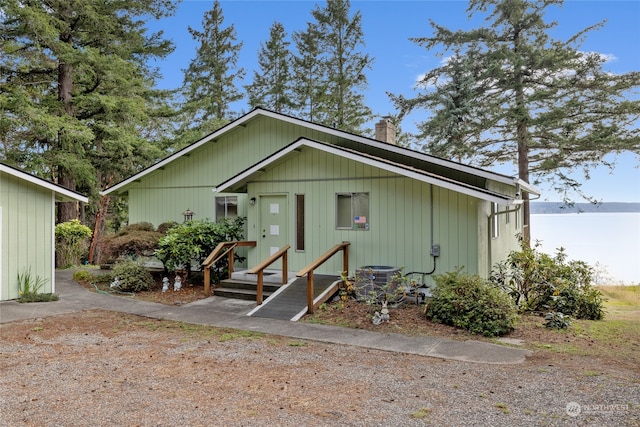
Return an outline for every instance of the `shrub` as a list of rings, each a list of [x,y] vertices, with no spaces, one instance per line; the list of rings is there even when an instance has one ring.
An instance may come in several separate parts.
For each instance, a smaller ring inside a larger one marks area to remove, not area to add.
[[[157,248],[159,240],[165,235],[158,231],[154,230],[153,225],[147,222],[141,222],[128,225],[121,230],[113,234],[108,235],[103,238],[101,244],[102,253],[108,262],[113,262],[119,259],[135,259],[142,256],[151,256]]]
[[[570,316],[565,315],[560,312],[550,312],[545,315],[545,321],[544,326],[550,329],[567,329],[571,324],[571,320]]]
[[[598,320],[604,317],[603,304],[604,300],[600,291],[592,287],[593,268],[582,261],[567,261],[567,256],[563,248],[559,248],[553,257],[538,251],[539,242],[532,249],[523,243],[521,251],[514,251],[509,254],[506,261],[496,264],[493,269],[490,279],[495,285],[509,293],[513,298],[520,311],[527,312],[545,313],[551,311],[582,319]]]
[[[150,290],[154,283],[151,273],[141,265],[133,261],[126,261],[115,264],[112,270],[112,277],[118,280],[119,284],[119,289],[126,292],[137,292]]]
[[[92,280],[93,280],[94,276],[93,275],[90,271],[84,270],[76,270],[73,274],[73,279],[77,282],[88,282]]]
[[[67,268],[76,265],[80,265],[82,256],[85,256],[88,249],[88,240],[92,233],[90,228],[81,224],[79,220],[75,219],[63,223],[57,224],[55,228],[56,247],[56,267]]]
[[[227,241],[238,241],[243,239],[245,218],[239,218],[233,220],[224,218],[216,223],[206,220],[191,220],[169,229],[166,235],[159,240],[159,247],[155,252],[156,257],[162,262],[166,271],[187,270],[187,279],[191,280],[191,265],[201,266],[205,259],[219,243]],[[221,259],[212,270],[210,275],[214,281],[218,281],[221,276],[227,271],[226,259]],[[239,262],[245,259],[235,253],[235,260]]]
[[[434,276],[436,286],[427,302],[425,309],[426,316],[435,322],[447,324],[453,326],[486,336],[499,336],[510,332],[514,329],[517,318],[517,310],[511,298],[506,293],[492,285],[477,275],[471,275],[457,271]]]

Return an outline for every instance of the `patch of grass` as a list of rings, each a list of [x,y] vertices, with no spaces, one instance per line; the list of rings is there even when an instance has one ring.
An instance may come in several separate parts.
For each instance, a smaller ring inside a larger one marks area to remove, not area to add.
[[[433,411],[429,408],[423,407],[412,413],[410,416],[415,419],[423,419],[427,417]]]
[[[494,406],[499,409],[500,409],[502,413],[507,414],[508,414],[511,412],[505,403],[496,403]]]
[[[239,339],[250,339],[248,340],[262,338],[265,334],[252,331],[234,330],[236,331],[228,331],[223,333],[219,336],[218,341],[221,342],[229,341]]]
[[[607,319],[640,321],[640,285],[632,286],[606,286],[598,287],[606,299],[604,306],[607,312]]]
[[[348,319],[338,317],[334,318],[329,321],[317,316],[313,315],[305,318],[305,322],[315,324],[324,324],[342,327],[349,328],[357,328],[358,325],[354,322]]]
[[[47,293],[24,293],[18,298],[18,302],[22,303],[45,302],[57,301],[59,298],[57,294]]]
[[[303,347],[307,345],[307,343],[303,341],[297,340],[296,341],[292,341],[288,343],[289,346],[296,347]]]
[[[162,320],[152,321],[143,321],[135,322],[135,325],[152,331],[171,330],[178,330],[187,334],[193,337],[205,339],[209,340],[213,338],[220,342],[229,341],[239,339],[256,339],[264,337],[264,333],[257,332],[214,327],[177,321]]]

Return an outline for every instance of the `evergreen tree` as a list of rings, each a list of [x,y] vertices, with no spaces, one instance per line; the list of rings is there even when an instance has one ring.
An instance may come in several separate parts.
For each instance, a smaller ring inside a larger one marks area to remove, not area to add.
[[[261,47],[258,55],[259,71],[254,71],[253,82],[246,87],[249,98],[249,106],[254,107],[260,106],[281,113],[290,113],[293,106],[292,91],[292,78],[289,66],[291,59],[291,54],[288,48],[290,42],[286,41],[286,33],[282,24],[274,21],[270,30],[270,38],[266,43],[261,43]]]
[[[294,91],[294,101],[299,116],[309,121],[316,122],[321,122],[321,116],[318,111],[318,105],[322,105],[323,99],[327,93],[327,89],[326,74],[321,56],[319,43],[320,37],[317,26],[311,23],[307,23],[307,30],[293,33],[293,40],[296,46],[298,54],[293,58],[293,71],[295,84]]]
[[[325,8],[316,7],[311,13],[317,22],[315,35],[319,36],[319,49],[322,56],[327,88],[326,95],[316,107],[321,122],[327,125],[337,125],[340,129],[352,132],[358,132],[363,124],[372,118],[371,110],[367,106],[362,92],[367,86],[366,69],[371,67],[373,60],[360,50],[364,47],[364,37],[362,29],[362,17],[359,11],[350,17],[350,0],[328,0]]]
[[[152,89],[157,72],[147,66],[149,58],[166,56],[172,49],[171,43],[162,39],[162,33],[146,34],[145,19],[158,19],[173,12],[175,6],[171,0],[131,0],[120,2],[92,0],[0,0],[1,35],[0,80],[0,136],[4,149],[5,160],[68,188],[90,194],[92,202],[89,210],[96,211],[98,190],[123,178],[156,159],[160,154],[154,145],[142,138],[141,129],[150,129],[167,94]],[[76,203],[59,203],[57,221],[62,222],[78,217]]]
[[[423,87],[431,87],[439,80],[448,82],[434,90],[426,90],[413,99],[391,96],[402,113],[424,107],[435,113],[420,125],[426,139],[443,138],[443,129],[452,132],[439,146],[438,154],[456,157],[475,157],[482,166],[508,162],[517,165],[519,178],[528,183],[536,184],[547,179],[559,190],[579,190],[580,184],[568,176],[576,170],[583,170],[586,180],[592,166],[602,164],[604,155],[625,151],[640,152],[640,131],[637,126],[640,115],[640,102],[631,93],[639,87],[640,72],[617,75],[604,70],[605,59],[601,54],[579,51],[581,42],[588,32],[600,28],[603,23],[586,28],[566,41],[552,39],[548,33],[557,24],[545,22],[544,13],[549,6],[562,4],[562,0],[471,0],[468,10],[470,15],[478,13],[486,14],[489,26],[465,31],[453,31],[432,22],[433,36],[413,40],[428,49],[443,48],[444,53],[453,53],[454,59],[427,73],[422,81]],[[524,194],[524,240],[530,240],[530,228],[528,195]],[[454,88],[461,97],[451,104],[446,94]],[[458,120],[462,120],[462,126],[450,127]]]
[[[238,55],[243,42],[236,43],[236,34],[234,26],[223,27],[224,17],[220,2],[216,0],[211,10],[205,13],[202,23],[202,32],[188,26],[189,32],[199,44],[195,58],[190,62],[189,67],[185,71],[183,88],[184,104],[182,111],[188,121],[183,130],[183,138],[187,138],[190,143],[225,124],[233,118],[235,114],[231,109],[231,104],[242,99],[243,95],[236,86],[236,81],[244,78],[245,70],[237,67]]]

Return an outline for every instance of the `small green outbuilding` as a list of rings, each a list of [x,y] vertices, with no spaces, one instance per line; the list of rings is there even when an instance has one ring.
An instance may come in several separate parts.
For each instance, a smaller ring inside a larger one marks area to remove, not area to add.
[[[76,201],[88,203],[87,197],[50,182],[31,175],[13,167],[0,163],[0,300],[10,300],[19,298],[18,274],[29,272],[33,278],[38,277],[46,281],[40,293],[55,293],[55,203],[59,201]]]

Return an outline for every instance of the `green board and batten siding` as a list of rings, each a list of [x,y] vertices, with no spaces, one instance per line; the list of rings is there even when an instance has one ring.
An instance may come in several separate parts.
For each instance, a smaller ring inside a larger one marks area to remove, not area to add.
[[[491,238],[489,223],[491,203],[479,197],[457,191],[444,181],[452,182],[498,195],[497,199],[506,201],[514,195],[516,187],[504,177],[442,160],[420,156],[356,136],[266,112],[257,111],[220,130],[107,192],[113,194],[128,194],[130,223],[146,221],[156,225],[168,221],[183,222],[182,213],[188,208],[195,212],[195,219],[215,218],[215,195],[212,189],[237,177],[239,185],[222,186],[230,191],[221,195],[238,196],[238,215],[248,217],[246,239],[257,240],[261,236],[260,209],[247,202],[254,196],[258,202],[263,195],[285,195],[288,220],[286,235],[293,248],[290,257],[290,271],[300,269],[340,241],[350,241],[350,270],[365,265],[403,266],[406,271],[432,271],[434,261],[429,252],[433,243],[440,246],[436,274],[459,268],[487,277],[490,263],[502,258],[518,245],[513,237],[518,231],[513,215],[509,224],[504,214],[499,216],[501,235]],[[370,231],[336,230],[336,193],[353,193],[366,192],[370,194]],[[341,155],[307,147],[271,163],[259,174],[245,180],[242,174],[300,138],[351,149],[355,155]],[[400,175],[364,160],[368,155],[444,177],[443,187]],[[305,194],[305,251],[295,251],[295,194]],[[317,273],[334,274],[341,270],[340,256],[336,256]],[[248,265],[256,265],[260,251],[249,251]]]
[[[1,212],[0,267],[0,301],[19,298],[18,274],[30,269],[32,277],[38,276],[48,281],[40,291],[44,293],[52,293],[54,265],[53,231],[54,205],[54,197],[52,191],[11,175],[0,173],[0,208]]]
[[[351,269],[366,265],[384,265],[404,267],[405,271],[431,271],[434,262],[430,254],[431,242],[441,245],[441,255],[438,259],[438,272],[449,271],[462,263],[469,272],[478,271],[478,228],[477,223],[478,199],[397,175],[382,169],[313,149],[305,149],[298,155],[294,155],[270,168],[248,184],[249,197],[258,197],[264,194],[287,194],[290,215],[294,215],[294,199],[296,194],[305,194],[305,237],[306,247],[304,252],[293,252],[290,256],[290,270],[301,269],[320,254],[341,241],[350,241],[349,256]],[[352,193],[369,192],[370,204],[369,231],[340,230],[335,227],[336,193]],[[249,215],[248,238],[258,240],[260,232],[259,215]],[[317,272],[327,274],[335,274],[341,270],[341,257],[337,256]],[[295,235],[295,221],[291,220],[287,234],[291,237]],[[258,260],[252,259],[250,253],[249,264],[254,265]],[[433,211],[433,241],[431,227],[431,215]]]
[[[215,186],[268,156],[302,136],[331,142],[335,141],[336,137],[322,132],[282,121],[258,117],[221,136],[216,142],[211,141],[173,161],[164,168],[155,171],[128,186],[129,198],[129,223],[146,221],[156,225],[168,221],[182,222],[183,218],[182,213],[188,208],[195,212],[195,219],[214,219],[214,195],[211,191]],[[246,197],[238,194],[238,214],[246,215]]]

